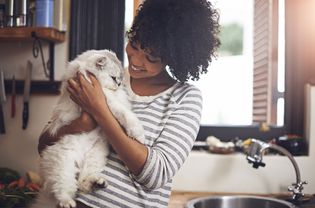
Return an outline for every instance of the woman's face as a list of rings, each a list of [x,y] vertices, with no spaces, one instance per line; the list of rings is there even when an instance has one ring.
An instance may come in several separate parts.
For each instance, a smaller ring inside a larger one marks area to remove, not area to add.
[[[164,63],[163,65],[160,58],[154,57],[144,50],[141,49],[139,44],[135,43],[132,43],[129,41],[126,47],[126,52],[128,57],[129,65],[128,67],[129,73],[131,77],[136,79],[143,78],[151,78],[159,74],[166,69]]]

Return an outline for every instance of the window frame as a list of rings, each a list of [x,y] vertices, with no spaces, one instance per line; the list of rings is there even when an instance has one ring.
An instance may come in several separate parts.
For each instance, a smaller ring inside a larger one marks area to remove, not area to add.
[[[315,41],[313,37],[315,34],[315,23],[309,21],[312,17],[312,13],[311,8],[315,5],[310,1],[286,1],[285,5],[285,87],[284,98],[285,102],[284,115],[284,124],[282,127],[270,126],[270,131],[266,132],[260,131],[260,128],[258,124],[243,126],[228,126],[202,125],[197,137],[197,141],[203,141],[210,135],[216,136],[224,141],[229,141],[235,138],[245,139],[248,138],[255,138],[263,140],[267,140],[287,134],[296,134],[308,139],[306,134],[307,130],[305,124],[305,118],[307,118],[305,107],[305,88],[306,84],[315,85],[315,62],[312,55],[315,50]],[[302,33],[296,31],[306,31]]]
[[[225,126],[219,125],[221,126],[210,125],[204,126],[206,125],[201,125],[198,133],[196,141],[205,141],[208,136],[214,136],[218,138],[222,141],[227,142],[235,139],[239,139],[244,140],[250,138],[256,138],[265,141],[269,140],[272,138],[276,138],[278,137],[286,134],[286,128],[282,127],[270,126],[268,131],[261,131],[261,127],[258,125],[230,126]]]
[[[226,126],[218,125],[201,125],[200,130],[197,137],[197,141],[204,141],[210,134],[217,137],[224,141],[229,141],[235,138],[243,139],[252,138],[257,138],[263,140],[268,140],[271,138],[276,138],[285,134],[286,130],[285,124],[282,126],[273,126],[276,122],[277,109],[276,106],[278,98],[283,97],[283,93],[279,93],[277,89],[277,75],[278,69],[277,65],[278,57],[278,0],[271,1],[265,0],[258,1],[254,1],[254,7],[257,13],[263,17],[258,17],[254,15],[255,23],[261,26],[260,22],[267,21],[269,25],[265,28],[268,32],[262,32],[260,28],[254,28],[254,37],[259,35],[256,48],[254,45],[253,50],[257,50],[258,56],[256,57],[261,58],[261,49],[265,53],[264,57],[267,61],[264,62],[265,67],[263,70],[263,74],[259,72],[258,76],[253,73],[254,79],[257,83],[263,81],[264,85],[263,87],[253,85],[253,125],[224,125]],[[269,131],[261,131],[260,125],[263,122],[269,123]],[[264,104],[261,108],[256,100],[261,101],[261,97],[264,97]],[[267,45],[261,45],[261,38],[265,38]],[[262,67],[257,67],[253,64],[254,71]],[[266,76],[266,79],[261,80],[261,75]],[[255,117],[261,117],[264,119],[255,119]],[[254,53],[254,57],[253,61],[257,60]]]

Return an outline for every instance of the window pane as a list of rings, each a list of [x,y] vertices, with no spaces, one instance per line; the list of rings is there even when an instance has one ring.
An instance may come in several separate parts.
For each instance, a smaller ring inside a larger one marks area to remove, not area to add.
[[[284,98],[279,98],[277,102],[277,125],[279,126],[283,126],[284,124]]]
[[[278,91],[280,92],[284,92],[285,90],[285,57],[284,59],[285,53],[285,0],[279,0],[279,17],[278,36]]]
[[[134,12],[133,7],[134,9],[134,1],[128,0],[126,1],[125,2],[125,34],[131,28],[134,15],[133,12]],[[126,52],[124,52],[124,64],[123,62],[125,69],[128,65],[128,60]],[[124,42],[126,47],[128,40],[127,36],[125,36]]]
[[[253,4],[252,0],[218,0],[211,1],[220,12],[220,19],[221,31],[220,35],[221,45],[218,58],[211,63],[208,73],[201,76],[200,80],[192,83],[198,86],[201,90],[203,94],[203,112],[201,125],[250,125],[252,122],[253,66],[252,50],[253,48]]]

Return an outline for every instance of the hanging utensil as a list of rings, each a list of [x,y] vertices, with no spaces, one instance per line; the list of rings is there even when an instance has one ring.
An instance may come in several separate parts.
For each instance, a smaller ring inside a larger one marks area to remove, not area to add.
[[[11,100],[11,118],[14,118],[15,117],[16,109],[16,100],[15,102],[16,96],[16,84],[15,77],[13,74],[12,81],[12,85]]]
[[[29,101],[30,93],[31,81],[32,67],[33,67],[31,62],[29,61],[28,60],[26,70],[26,74],[24,82],[24,87],[23,104],[22,122],[22,128],[25,129],[27,128],[29,116]]]
[[[6,100],[5,86],[4,83],[4,74],[2,70],[0,70],[0,134],[4,134],[5,132],[5,124],[3,108],[3,104]]]

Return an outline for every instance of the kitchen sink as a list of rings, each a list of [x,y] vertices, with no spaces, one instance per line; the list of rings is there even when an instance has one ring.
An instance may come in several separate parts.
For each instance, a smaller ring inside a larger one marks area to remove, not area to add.
[[[235,195],[233,196],[212,196],[199,198],[188,201],[186,205],[186,208],[298,208],[298,207],[291,203],[281,200],[267,197],[263,197],[246,195]]]

